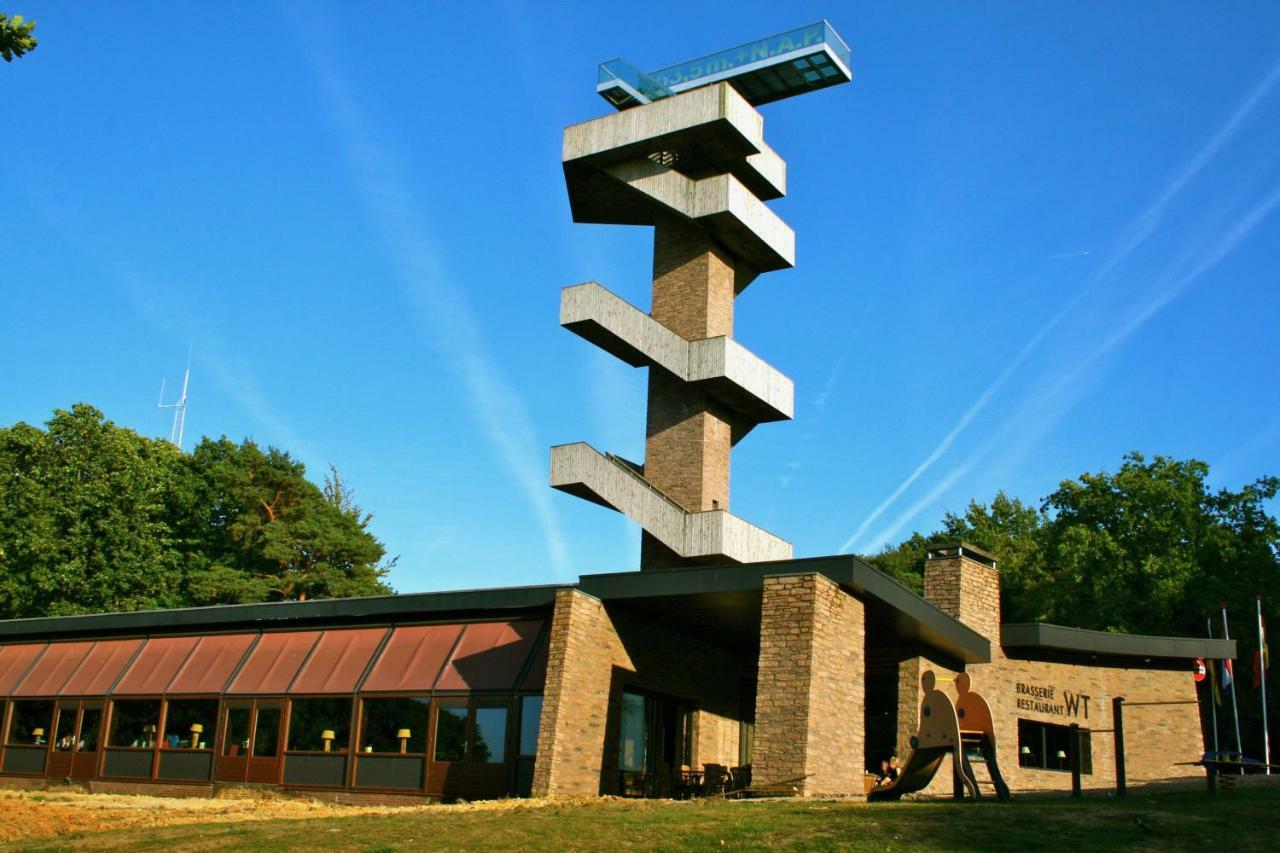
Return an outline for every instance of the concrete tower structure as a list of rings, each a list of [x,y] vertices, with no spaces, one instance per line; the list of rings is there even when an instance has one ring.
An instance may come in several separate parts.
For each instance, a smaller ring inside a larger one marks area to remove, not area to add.
[[[791,380],[733,340],[734,299],[762,273],[794,266],[794,233],[765,203],[785,195],[786,163],[763,142],[763,120],[753,105],[849,80],[846,49],[827,24],[819,24],[646,76],[617,61],[602,66],[600,92],[623,111],[566,129],[562,159],[573,217],[576,222],[642,225],[654,227],[652,306],[648,315],[593,281],[568,288],[562,294],[560,324],[633,366],[649,368],[645,459],[642,465],[580,443],[554,447],[551,456],[551,486],[625,513],[643,527],[641,569],[790,559],[792,545],[730,513],[730,449],[760,423],[792,418],[794,393]]]

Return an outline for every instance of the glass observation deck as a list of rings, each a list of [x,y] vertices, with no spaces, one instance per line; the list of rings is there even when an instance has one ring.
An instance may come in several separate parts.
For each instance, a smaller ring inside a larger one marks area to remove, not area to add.
[[[621,58],[599,65],[597,91],[619,110],[642,105],[692,89],[726,80],[753,106],[851,81],[850,49],[827,21],[813,24],[699,58],[645,73]]]

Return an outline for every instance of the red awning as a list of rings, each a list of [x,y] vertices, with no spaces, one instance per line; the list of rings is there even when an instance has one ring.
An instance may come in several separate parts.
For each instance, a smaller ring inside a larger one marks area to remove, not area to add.
[[[7,696],[27,672],[36,658],[46,647],[46,643],[14,645],[0,646],[0,696]]]
[[[45,696],[55,696],[95,644],[89,641],[83,642],[53,643],[13,692],[14,697]]]
[[[375,652],[389,630],[385,628],[330,630],[325,632],[289,690],[292,694],[352,694]]]
[[[362,692],[383,691],[430,691],[444,663],[463,629],[463,625],[430,625],[396,628],[362,687]]]
[[[84,658],[80,665],[58,692],[60,696],[104,696],[143,643],[142,639],[122,640],[99,641]]]
[[[227,690],[228,694],[281,694],[286,692],[302,664],[320,636],[320,631],[265,633],[251,652],[248,659]]]
[[[182,665],[200,638],[196,637],[167,637],[150,639],[113,690],[113,695],[158,695],[164,693],[175,673]]]
[[[189,694],[220,694],[256,637],[256,634],[237,634],[233,635],[213,635],[202,637],[197,646],[174,676],[168,686],[167,692],[174,695]]]
[[[543,624],[539,621],[480,623],[470,624],[436,685],[440,690],[514,689]]]

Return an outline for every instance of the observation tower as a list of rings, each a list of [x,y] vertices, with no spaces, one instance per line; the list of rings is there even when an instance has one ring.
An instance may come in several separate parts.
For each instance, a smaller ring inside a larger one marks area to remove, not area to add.
[[[793,382],[732,338],[734,301],[760,274],[795,265],[794,233],[765,203],[786,194],[786,164],[764,141],[758,105],[850,81],[849,48],[826,21],[645,74],[621,58],[600,65],[597,89],[619,112],[565,129],[563,165],[574,222],[653,226],[654,234],[652,302],[648,314],[592,281],[562,291],[560,324],[632,366],[649,368],[645,460],[639,464],[579,442],[551,448],[550,485],[625,514],[642,527],[641,569],[791,559],[792,544],[730,513],[730,450],[757,425],[793,417]]]

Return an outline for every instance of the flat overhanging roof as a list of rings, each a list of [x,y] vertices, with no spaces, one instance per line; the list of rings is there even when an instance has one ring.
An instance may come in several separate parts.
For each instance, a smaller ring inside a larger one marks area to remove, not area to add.
[[[850,48],[826,20],[650,72],[642,72],[624,59],[614,59],[599,66],[597,92],[618,109],[634,107],[720,81],[728,81],[754,106],[851,81]]]
[[[989,663],[991,654],[988,640],[867,563],[854,556],[834,556],[773,562],[622,573],[584,575],[577,584],[580,590],[608,602],[637,602],[662,600],[663,606],[687,620],[716,619],[726,629],[738,628],[739,633],[758,632],[763,581],[768,576],[805,573],[819,573],[853,593],[884,605],[880,623],[893,633],[883,641],[916,642],[930,647],[960,663]]]
[[[1236,641],[1230,640],[1185,637],[1167,637],[1121,634],[1061,626],[1045,623],[1014,623],[1003,625],[1001,630],[1002,646],[1008,650],[1036,651],[1044,653],[1095,657],[1102,656],[1148,660],[1157,659],[1190,661],[1196,658],[1215,659],[1234,659],[1236,655]]]
[[[79,636],[98,636],[214,632],[251,628],[281,628],[299,624],[336,624],[381,623],[440,618],[463,614],[518,612],[552,607],[556,591],[564,585],[549,585],[506,588],[403,594],[347,598],[211,606],[165,610],[18,619],[0,621],[0,642],[29,637],[60,638]]]

